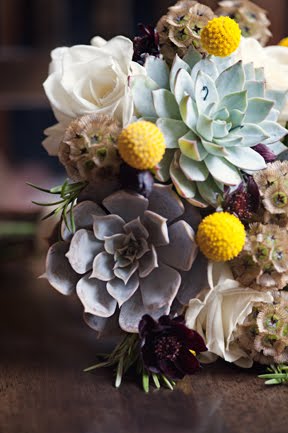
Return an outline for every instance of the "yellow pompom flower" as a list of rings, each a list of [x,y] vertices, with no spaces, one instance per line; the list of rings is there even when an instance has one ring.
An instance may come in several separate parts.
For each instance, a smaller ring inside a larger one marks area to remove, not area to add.
[[[155,124],[147,121],[140,121],[131,124],[124,128],[120,134],[118,140],[118,147],[120,155],[125,162],[132,167],[141,170],[151,169],[157,165],[161,160],[165,151],[165,142],[163,134]]]
[[[288,37],[286,37],[280,41],[278,45],[280,45],[278,46],[288,47]]]
[[[223,16],[212,19],[208,23],[203,29],[201,33],[201,40],[202,46],[209,54],[220,57],[224,57],[228,56],[234,52],[238,47],[240,43],[241,35],[241,31],[238,23],[229,17]]]
[[[237,217],[227,212],[217,212],[204,218],[200,224],[196,236],[197,243],[202,253],[209,259],[216,262],[228,261],[236,257],[243,250],[246,235],[244,226]]]

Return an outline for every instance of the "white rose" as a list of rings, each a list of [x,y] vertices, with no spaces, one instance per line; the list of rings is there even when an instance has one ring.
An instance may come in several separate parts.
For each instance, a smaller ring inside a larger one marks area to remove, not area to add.
[[[252,38],[242,38],[240,46],[236,54],[237,60],[242,59],[244,64],[247,63],[253,62],[256,68],[264,67],[264,71],[267,89],[275,90],[288,91],[288,51],[287,47],[277,46],[268,46],[264,48],[259,44],[259,42]],[[288,97],[286,103],[280,115],[279,122],[285,125],[288,120]]]
[[[133,44],[131,40],[122,36],[118,36],[107,42],[99,37],[92,38],[91,45],[78,45],[70,47],[60,47],[51,52],[52,61],[49,70],[49,75],[44,84],[44,88],[56,118],[59,123],[49,128],[45,132],[49,137],[42,143],[50,155],[57,155],[59,146],[65,130],[73,118],[86,114],[97,112],[101,114],[107,114],[116,118],[125,126],[129,123],[133,114],[133,99],[128,84],[128,77],[132,75],[145,74],[145,68],[132,61],[133,51]]]
[[[252,311],[253,305],[258,302],[273,303],[273,298],[270,292],[263,292],[241,287],[239,283],[235,281],[228,265],[224,264],[209,263],[208,268],[208,278],[210,289],[202,302],[200,299],[192,299],[189,304],[186,314],[186,324],[189,328],[197,331],[204,339],[209,352],[201,355],[203,362],[213,362],[219,356],[229,362],[233,362],[242,367],[248,368],[252,366],[253,362],[249,357],[237,344],[233,339],[233,333],[236,329],[237,325],[243,324],[244,320]]]

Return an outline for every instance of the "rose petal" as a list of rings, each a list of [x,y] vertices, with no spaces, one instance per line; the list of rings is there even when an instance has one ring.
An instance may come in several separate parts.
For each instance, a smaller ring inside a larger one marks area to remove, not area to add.
[[[92,278],[92,275],[85,275],[78,283],[76,288],[78,296],[84,307],[86,313],[89,313],[97,316],[104,317],[109,317],[113,315],[116,309],[117,304],[116,300],[112,298],[106,289],[106,283],[95,278]]]
[[[146,278],[158,265],[157,254],[154,246],[152,244],[151,249],[151,250],[146,253],[141,259],[139,262],[139,274],[140,278]]]
[[[100,252],[95,258],[93,262],[93,270],[91,276],[91,278],[96,278],[102,281],[109,281],[114,278],[114,271],[113,273],[114,261],[113,256],[105,252]]]
[[[76,232],[71,241],[69,250],[66,255],[72,268],[79,274],[83,274],[87,272],[92,269],[93,259],[94,261],[95,256],[103,250],[104,244],[96,240],[93,232],[89,231],[85,229],[81,229]]]
[[[174,220],[182,215],[184,211],[184,206],[182,202],[175,192],[172,189],[172,185],[164,185],[154,184],[153,190],[149,198],[149,205],[148,210],[158,214],[167,219],[168,223]]]
[[[143,316],[144,315],[149,313],[155,320],[160,319],[158,318],[165,314],[168,314],[170,309],[167,305],[161,309],[150,312],[144,307],[140,291],[138,289],[133,296],[126,302],[122,306],[120,310],[119,321],[120,326],[124,331],[132,333],[138,333],[138,326]]]
[[[154,311],[162,308],[166,306],[170,307],[175,297],[180,286],[181,281],[181,277],[179,273],[175,270],[164,264],[159,263],[159,267],[155,269],[144,279],[140,279],[140,287],[142,295],[143,303],[148,312]]]
[[[136,273],[134,273],[127,283],[126,285],[121,279],[115,278],[109,282],[107,284],[107,290],[110,295],[118,302],[119,307],[121,307],[123,303],[127,301],[135,292],[139,286],[139,281],[138,277]]]
[[[64,295],[70,295],[75,289],[77,282],[79,279],[79,275],[74,272],[70,265],[68,260],[65,256],[69,248],[69,243],[61,241],[52,245],[48,251],[46,259],[46,276],[50,284],[57,290]]]
[[[149,233],[149,241],[155,246],[160,246],[167,245],[169,242],[168,230],[167,225],[167,219],[155,213],[150,211],[146,211],[142,220],[144,225]]]
[[[106,209],[110,212],[120,216],[127,222],[131,221],[143,215],[145,211],[148,207],[148,200],[141,195],[135,193],[134,194],[121,190],[109,196],[103,200],[103,204]]]
[[[75,225],[75,231],[82,228],[88,229],[92,229],[93,225],[93,215],[105,215],[105,212],[95,203],[91,201],[83,201],[75,206],[73,210],[74,219]],[[69,230],[66,225],[64,220],[61,227],[61,235],[63,240],[68,240],[72,239],[73,235]],[[68,219],[69,221],[69,214]]]
[[[168,245],[158,248],[157,251],[158,258],[164,263],[177,269],[181,270],[186,271],[190,270],[195,259],[197,255],[198,249],[195,240],[194,235],[195,235],[194,231],[186,222],[181,220],[175,223],[168,228],[169,238],[170,241]]]
[[[116,215],[105,215],[103,216],[93,216],[93,227],[94,233],[96,238],[100,240],[105,240],[106,237],[109,237],[123,232],[123,228],[125,223],[123,219],[120,216]]]

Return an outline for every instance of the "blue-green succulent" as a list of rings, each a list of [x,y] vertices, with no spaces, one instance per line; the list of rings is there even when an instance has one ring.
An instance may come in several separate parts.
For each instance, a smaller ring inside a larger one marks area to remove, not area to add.
[[[164,60],[149,56],[145,65],[147,76],[137,76],[132,79],[131,85],[137,118],[149,120],[156,123],[165,136],[166,150],[164,158],[156,169],[156,178],[164,183],[171,179],[179,195],[185,198],[194,205],[201,207],[209,205],[216,206],[218,194],[223,193],[225,185],[236,186],[242,181],[243,171],[250,172],[264,169],[266,165],[264,158],[251,147],[260,143],[265,144],[278,155],[287,148],[279,141],[288,133],[277,121],[286,96],[285,92],[265,90],[264,68],[254,68],[252,63],[243,65],[241,61],[235,62],[232,56],[223,59],[215,57],[203,58],[192,47],[182,60],[177,55],[170,70]]]

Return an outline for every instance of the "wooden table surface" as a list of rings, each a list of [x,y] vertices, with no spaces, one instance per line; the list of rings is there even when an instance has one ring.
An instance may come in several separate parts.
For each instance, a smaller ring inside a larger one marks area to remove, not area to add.
[[[232,433],[237,432],[288,433],[288,386],[266,388],[262,381],[257,378],[257,370],[243,370],[220,362],[204,368],[202,372],[181,382],[174,392],[167,390],[154,391],[147,395],[131,379],[117,391],[112,385],[111,371],[103,369],[94,374],[83,373],[82,369],[94,363],[97,350],[101,350],[93,332],[81,320],[82,309],[77,299],[62,297],[43,280],[36,280],[37,266],[24,258],[14,263],[1,264],[0,321],[0,433],[194,433]]]

